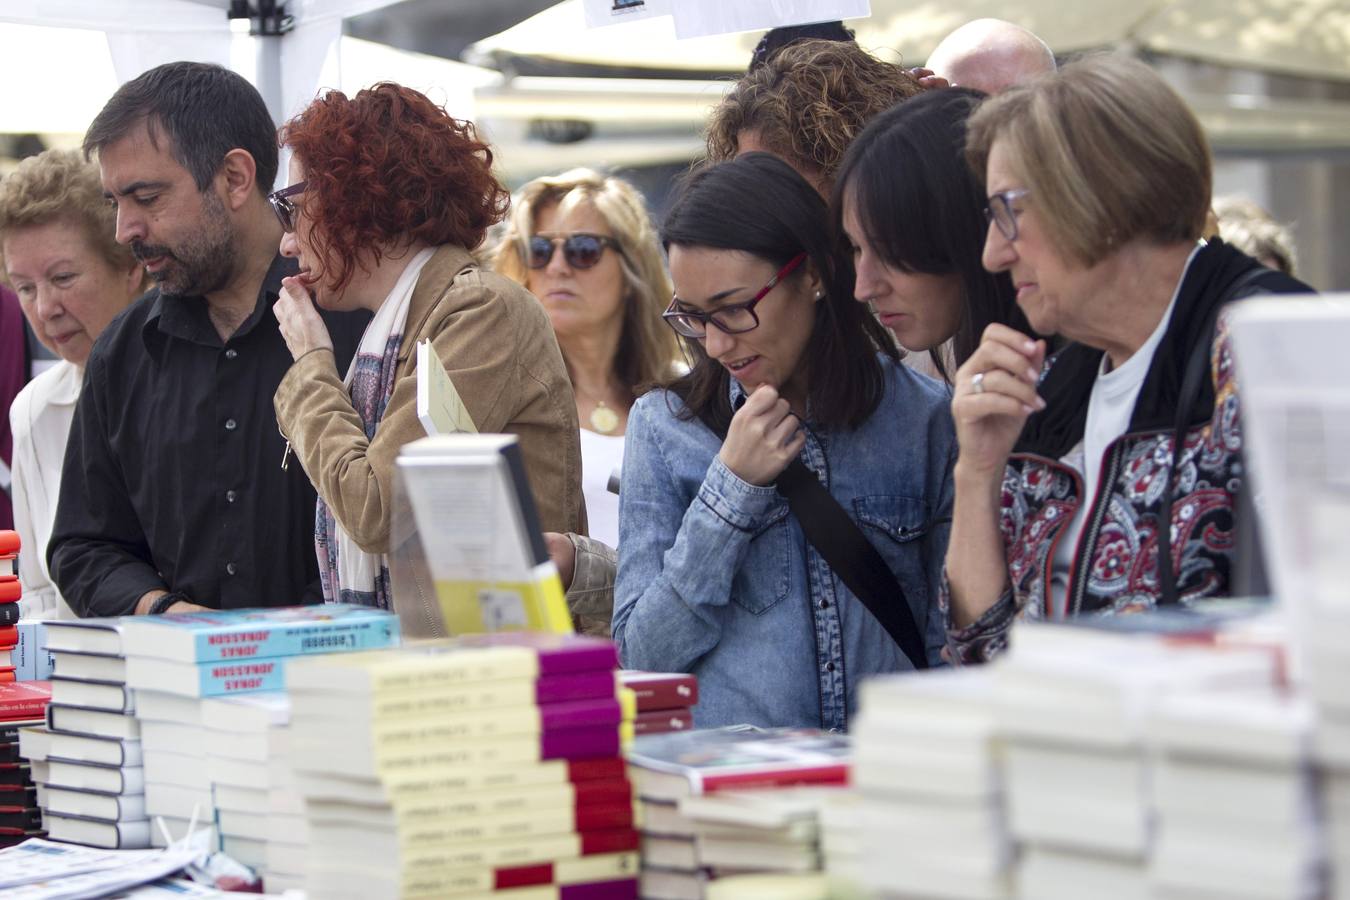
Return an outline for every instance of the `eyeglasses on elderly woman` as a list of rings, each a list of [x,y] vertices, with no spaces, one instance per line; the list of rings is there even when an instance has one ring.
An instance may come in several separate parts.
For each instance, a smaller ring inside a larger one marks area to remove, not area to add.
[[[302,181],[268,194],[268,200],[285,232],[295,232],[295,224],[294,220],[296,208],[295,204],[290,198],[305,192],[307,188],[307,181]]]

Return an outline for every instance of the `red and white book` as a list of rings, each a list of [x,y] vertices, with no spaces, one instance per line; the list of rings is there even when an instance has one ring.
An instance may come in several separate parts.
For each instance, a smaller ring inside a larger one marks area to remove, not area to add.
[[[637,738],[628,756],[630,775],[642,799],[671,800],[729,789],[807,784],[846,784],[851,766],[851,745],[848,736],[814,729],[781,728],[759,729],[748,725],[651,735]]]
[[[15,720],[29,720],[41,718],[51,698],[51,684],[46,681],[28,681],[0,684],[0,721]]]
[[[648,711],[687,708],[693,707],[698,702],[698,681],[695,675],[684,673],[658,673],[630,670],[620,672],[620,680],[623,686],[633,691],[637,699],[637,709],[639,713]]]
[[[692,712],[688,709],[658,709],[637,713],[633,723],[633,731],[635,735],[658,734],[689,730],[693,729]]]

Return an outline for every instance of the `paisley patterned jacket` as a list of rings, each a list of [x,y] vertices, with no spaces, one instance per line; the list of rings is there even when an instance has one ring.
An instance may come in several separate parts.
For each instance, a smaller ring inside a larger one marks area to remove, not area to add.
[[[1001,521],[1009,584],[994,605],[969,627],[948,630],[948,654],[957,663],[986,661],[1006,647],[1008,633],[1015,618],[1052,618],[1051,603],[1064,604],[1064,597],[1049,597],[1050,574],[1059,541],[1081,504],[1090,503],[1074,556],[1065,613],[1069,616],[1118,614],[1151,608],[1160,597],[1158,528],[1168,520],[1177,595],[1182,604],[1229,593],[1234,549],[1235,499],[1244,482],[1239,398],[1225,314],[1218,310],[1229,301],[1258,293],[1311,292],[1311,288],[1277,272],[1261,271],[1257,262],[1215,239],[1198,253],[1185,274],[1172,318],[1147,375],[1126,433],[1107,446],[1096,498],[1084,498],[1081,473],[1060,461],[1083,437],[1089,395],[1102,352],[1071,343],[1048,363],[1039,388],[1048,408],[1029,420],[1007,465],[1002,486]],[[1208,347],[1211,377],[1195,401],[1181,447],[1175,490],[1169,494],[1166,483],[1173,452],[1175,418],[1187,361]],[[940,600],[949,603],[948,586],[944,577]]]

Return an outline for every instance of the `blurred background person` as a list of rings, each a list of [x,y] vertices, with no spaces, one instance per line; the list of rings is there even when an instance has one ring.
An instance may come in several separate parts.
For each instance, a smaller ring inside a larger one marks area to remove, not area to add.
[[[1297,252],[1291,226],[1278,221],[1266,210],[1251,200],[1238,197],[1215,198],[1213,209],[1218,221],[1219,236],[1225,241],[1270,268],[1292,276],[1296,274]]]
[[[959,444],[954,517],[947,561],[952,656],[959,661],[982,661],[1002,650],[1015,617],[1062,619],[1082,615],[1110,615],[1231,593],[1237,504],[1245,487],[1239,398],[1222,310],[1229,301],[1258,292],[1309,292],[1309,287],[1273,271],[1221,241],[1199,241],[1209,210],[1213,172],[1208,141],[1187,104],[1147,65],[1123,56],[1105,55],[1078,60],[1058,72],[986,102],[971,119],[968,152],[971,165],[986,176],[990,217],[984,260],[990,270],[1010,273],[1022,309],[1036,335],[1060,334],[1072,341],[1043,373],[1045,343],[1029,334],[995,324],[957,374],[953,404]]]
[[[326,93],[283,127],[282,140],[292,151],[288,186],[270,197],[284,230],[280,252],[299,261],[299,274],[285,279],[274,312],[295,361],[275,393],[276,419],[320,495],[315,540],[325,599],[390,608],[387,559],[394,461],[403,445],[426,434],[416,412],[416,345],[425,339],[442,361],[479,433],[515,433],[545,530],[585,531],[575,402],[561,355],[542,307],[520,285],[478,266],[469,253],[504,212],[510,197],[492,173],[492,154],[470,123],[456,120],[418,91],[383,82],[350,98],[337,90]],[[344,381],[316,305],[331,310],[365,309],[375,313]]]
[[[846,728],[858,685],[867,675],[937,665],[946,625],[935,601],[951,500],[950,463],[955,452],[946,388],[901,366],[889,335],[851,295],[852,272],[829,234],[826,205],[811,185],[778,158],[759,152],[701,170],[690,179],[662,226],[676,292],[665,317],[683,337],[694,365],[688,375],[639,399],[633,409],[625,458],[613,631],[625,667],[697,673],[701,690],[694,721],[701,727],[736,724]],[[889,584],[884,612],[909,618],[909,629],[890,630],[846,584],[858,584],[867,574]],[[834,521],[840,538],[855,535],[848,567],[835,570],[806,528],[819,521]],[[808,516],[801,492],[815,484],[817,497]]]
[[[851,41],[805,40],[786,46],[740,80],[728,91],[711,113],[706,132],[707,160],[714,163],[732,159],[741,153],[764,150],[784,160],[828,198],[836,172],[852,140],[875,115],[926,90],[901,66],[880,60]]]
[[[50,578],[46,554],[57,506],[65,450],[84,373],[84,364],[98,336],[112,319],[144,290],[144,271],[129,247],[115,242],[115,210],[105,200],[98,167],[74,151],[49,150],[23,161],[0,185],[0,250],[5,278],[13,288],[35,335],[62,360],[33,379],[18,395],[10,409],[9,420],[14,439],[13,492],[15,521],[22,543],[19,574],[23,589],[20,609],[25,616],[74,616]]]
[[[992,18],[975,19],[959,27],[942,39],[930,54],[925,67],[955,86],[968,87],[993,95],[1056,71],[1056,60],[1049,46],[1033,33],[1014,23]]]
[[[855,296],[868,304],[905,350],[930,353],[934,368],[946,381],[974,352],[986,327],[995,322],[1026,332],[1027,322],[1017,306],[1008,274],[988,272],[981,263],[987,223],[980,211],[984,204],[984,186],[964,160],[967,121],[985,95],[962,87],[927,92],[878,115],[853,142],[839,170],[831,204],[835,226],[851,246],[856,273]]]
[[[642,197],[628,182],[583,168],[529,182],[517,194],[504,236],[494,255],[494,269],[528,288],[546,310],[573,385],[580,431],[583,488],[590,536],[614,548],[618,541],[618,496],[607,489],[610,477],[621,466],[628,413],[641,388],[669,380],[678,351],[674,335],[660,318],[672,292],[655,230]]]

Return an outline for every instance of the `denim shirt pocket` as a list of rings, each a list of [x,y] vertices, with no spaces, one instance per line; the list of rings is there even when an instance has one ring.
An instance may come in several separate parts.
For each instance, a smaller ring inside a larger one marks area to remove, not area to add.
[[[736,605],[754,615],[761,615],[786,598],[791,588],[792,531],[787,503],[779,503],[752,533],[744,560],[733,580],[731,598]]]
[[[921,500],[897,495],[869,495],[855,498],[853,502],[855,517],[863,533],[876,548],[896,576],[913,606],[918,599],[917,609],[926,609],[928,597],[932,596],[930,575],[927,571],[924,539],[931,528],[928,505]]]

